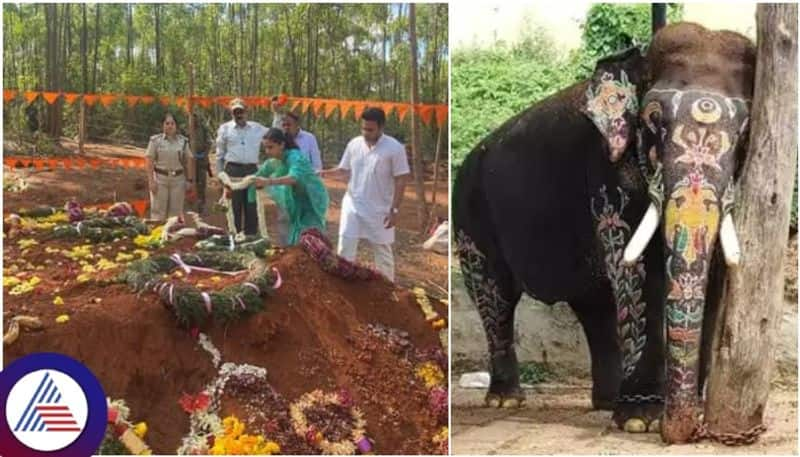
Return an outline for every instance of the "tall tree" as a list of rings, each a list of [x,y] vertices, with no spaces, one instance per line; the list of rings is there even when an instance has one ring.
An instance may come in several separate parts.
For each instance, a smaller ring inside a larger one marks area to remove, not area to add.
[[[797,97],[784,94],[797,94],[798,13],[796,4],[758,4],[756,13],[758,42],[755,86],[751,117],[751,131],[748,154],[743,169],[735,216],[736,230],[744,247],[742,264],[729,272],[716,327],[706,411],[709,430],[716,433],[738,433],[756,430],[762,425],[769,392],[783,306],[783,262],[789,231],[790,206],[792,202],[794,175],[797,169]]]
[[[416,114],[412,108],[411,113],[411,131],[413,158],[414,178],[417,201],[422,203],[418,205],[418,221],[420,233],[425,230],[425,225],[428,213],[427,202],[425,197],[424,180],[424,166],[422,154],[419,145],[419,127]],[[416,5],[412,3],[409,6],[409,28],[411,68],[411,76],[410,80],[411,92],[411,103],[413,108],[419,104],[419,98],[417,56],[418,50],[416,28]]]

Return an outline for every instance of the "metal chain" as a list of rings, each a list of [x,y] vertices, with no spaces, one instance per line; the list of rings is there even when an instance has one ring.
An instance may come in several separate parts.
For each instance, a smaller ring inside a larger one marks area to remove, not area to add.
[[[632,403],[636,404],[657,403],[664,403],[664,397],[660,395],[654,394],[632,394],[630,395],[620,395],[616,400],[617,403]]]
[[[766,427],[763,423],[758,424],[743,432],[735,433],[719,433],[709,430],[706,423],[702,423],[692,434],[689,441],[694,442],[707,438],[728,446],[735,446],[746,445],[755,443],[760,435],[766,431]]]

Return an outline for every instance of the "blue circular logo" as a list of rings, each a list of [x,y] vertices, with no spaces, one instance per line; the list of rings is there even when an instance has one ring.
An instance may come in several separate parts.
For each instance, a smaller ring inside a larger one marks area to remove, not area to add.
[[[0,373],[0,455],[20,457],[89,457],[95,453],[104,438],[108,415],[105,394],[97,378],[81,363],[65,355],[54,353],[36,353],[21,358],[13,362]]]

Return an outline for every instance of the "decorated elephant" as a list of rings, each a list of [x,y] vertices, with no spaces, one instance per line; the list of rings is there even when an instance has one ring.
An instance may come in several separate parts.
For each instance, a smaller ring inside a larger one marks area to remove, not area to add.
[[[517,114],[479,143],[459,168],[453,192],[453,221],[459,260],[468,294],[477,306],[488,340],[491,381],[486,400],[492,406],[516,406],[524,401],[514,343],[514,312],[522,293],[547,303],[567,301],[584,329],[591,355],[593,407],[613,410],[615,423],[629,431],[660,430],[665,442],[689,442],[699,428],[698,413],[707,357],[701,349],[710,336],[712,320],[704,318],[720,299],[713,286],[723,269],[739,262],[739,249],[731,218],[738,167],[747,148],[748,118],[754,82],[755,48],[747,38],[732,32],[715,32],[689,22],[664,27],[655,35],[645,56],[637,47],[599,61],[590,80],[573,85]]]

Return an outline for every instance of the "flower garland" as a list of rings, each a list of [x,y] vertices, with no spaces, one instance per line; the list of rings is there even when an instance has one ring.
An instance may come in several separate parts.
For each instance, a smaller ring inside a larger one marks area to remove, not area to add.
[[[321,267],[325,271],[345,279],[372,280],[383,276],[376,271],[349,261],[334,253],[330,242],[321,231],[315,228],[311,228],[303,231],[300,236],[299,241],[305,252],[309,254]]]
[[[179,322],[186,327],[198,327],[206,323],[210,315],[216,320],[229,321],[259,312],[264,309],[264,299],[275,289],[279,288],[282,282],[278,270],[250,269],[256,259],[239,253],[221,252],[201,252],[152,256],[146,259],[131,262],[120,276],[119,281],[127,283],[132,290],[139,292],[149,289],[158,294],[163,304],[174,313]],[[231,275],[249,272],[248,276],[244,281],[229,286],[221,290],[208,293],[191,284],[164,279],[164,275],[179,266],[187,275],[196,270]]]
[[[415,287],[412,291],[426,319],[431,325],[433,329],[439,332],[439,337],[442,347],[446,350],[448,346],[448,334],[447,323],[445,319],[440,317],[439,313],[434,310],[425,290],[420,287]]]
[[[224,172],[218,172],[217,177],[224,185],[234,190],[243,190],[248,188],[255,182],[256,176],[253,175],[242,178],[232,178]],[[267,231],[265,209],[266,202],[264,198],[263,192],[255,192],[256,196],[256,204],[259,233],[264,240],[269,240],[269,236]],[[236,233],[235,221],[233,211],[233,205],[225,197],[224,192],[219,201],[219,205],[227,207],[226,215],[229,233]]]
[[[74,224],[64,224],[53,227],[52,231],[48,237],[60,239],[67,238],[84,238],[94,243],[106,242],[124,238],[131,238],[150,232],[147,227],[137,216],[127,216],[125,217],[116,217],[94,218],[81,221]]]
[[[356,408],[350,405],[349,399],[338,393],[324,393],[319,390],[315,390],[302,396],[290,406],[290,414],[293,427],[298,436],[305,438],[314,444],[326,454],[339,455],[354,455],[357,449],[364,453],[371,452],[371,444],[366,436],[366,423],[361,412]],[[306,413],[313,408],[328,409],[332,407],[338,407],[347,411],[351,420],[351,431],[348,437],[335,441],[330,441],[323,432],[327,430],[319,430],[315,424],[310,424]]]
[[[153,453],[143,440],[147,432],[147,425],[144,421],[134,425],[128,419],[130,410],[123,400],[115,400],[107,399],[108,407],[108,425],[104,439],[97,451],[98,455],[117,455],[125,453],[129,453],[135,455],[150,455]]]
[[[209,447],[220,437],[226,437],[226,425],[218,414],[220,407],[220,400],[227,384],[233,378],[245,377],[266,382],[267,370],[263,368],[245,364],[239,365],[231,363],[224,363],[219,369],[217,377],[207,386],[205,390],[194,396],[184,394],[179,402],[183,410],[190,414],[190,431],[183,439],[181,445],[177,451],[177,455],[189,455],[206,454],[210,451]],[[207,343],[200,345],[214,357],[219,353],[210,341],[206,339]],[[233,439],[230,433],[228,439]],[[274,450],[274,446],[269,448]]]
[[[268,240],[258,236],[246,235],[219,235],[215,234],[203,240],[197,242],[194,247],[199,250],[212,251],[245,252],[251,252],[259,257],[266,257],[271,246]]]
[[[448,427],[444,426],[432,439],[433,443],[437,445],[438,447],[439,454],[444,455],[448,455],[449,434]]]

